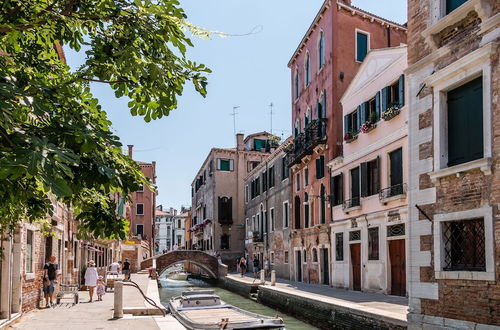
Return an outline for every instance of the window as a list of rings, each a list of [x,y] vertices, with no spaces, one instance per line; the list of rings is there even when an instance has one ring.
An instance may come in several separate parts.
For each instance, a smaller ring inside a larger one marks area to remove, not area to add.
[[[320,190],[320,204],[319,202],[320,210],[319,214],[320,218],[320,224],[325,224],[326,222],[326,205],[325,186],[322,184],[321,183]]]
[[[310,83],[311,82],[310,77],[311,79],[310,72],[310,57],[309,53],[306,54],[305,65],[305,86],[307,87]]]
[[[283,228],[288,228],[289,226],[289,205],[288,201],[287,201],[283,203]]]
[[[442,225],[444,252],[444,271],[486,271],[485,244],[485,231],[483,218],[478,219],[444,222]]]
[[[255,178],[257,179],[252,180],[251,185],[251,198],[253,199],[258,196],[260,195],[260,177]]]
[[[266,235],[268,232],[268,220],[267,211],[263,211],[262,213],[263,225],[263,229],[264,229],[263,231]]]
[[[343,239],[343,233],[336,233],[335,236],[336,256],[335,254],[336,261],[343,261],[344,259]]]
[[[309,227],[310,214],[310,210],[308,197],[308,193],[304,193],[304,227],[307,228]]]
[[[448,112],[448,166],[452,166],[483,158],[484,154],[483,127],[483,104],[482,100],[483,96],[482,77],[480,77],[448,92],[447,98]]]
[[[234,160],[232,159],[217,159],[217,170],[224,171],[233,171],[234,169]]]
[[[342,173],[340,174],[335,176],[331,178],[331,192],[332,198],[331,203],[332,201],[333,206],[341,205],[343,202],[343,175]]]
[[[257,225],[255,216],[252,216],[251,231],[256,231],[257,229]]]
[[[268,141],[269,140],[259,139],[254,139],[254,150],[260,151],[264,151],[268,149],[269,146]]]
[[[248,203],[249,199],[249,189],[248,185],[245,185],[245,202]]]
[[[275,219],[274,208],[271,208],[270,211],[270,226],[271,224],[270,230],[272,233],[275,229]]]
[[[136,227],[136,236],[140,236],[142,238],[144,235],[144,225],[140,224],[137,224]]]
[[[347,135],[349,134],[353,136],[357,134],[359,130],[360,124],[359,125],[360,119],[360,117],[358,121],[358,115],[359,117],[360,113],[357,108],[356,110],[349,114],[344,116],[344,134]]]
[[[380,93],[377,93],[376,97],[375,97],[368,101],[360,105],[359,110],[361,113],[360,117],[361,123],[362,124],[366,122],[375,123],[380,119],[380,103],[379,101],[380,97]]]
[[[182,245],[182,237],[181,235],[177,235],[177,243],[179,247]]]
[[[230,249],[229,238],[230,238],[228,234],[225,234],[221,235],[221,250],[228,250]]]
[[[377,227],[375,228],[369,228],[368,231],[368,260],[379,260],[379,228]]]
[[[380,189],[379,186],[379,156],[375,160],[368,162],[361,163],[361,196],[364,197],[371,196],[378,193]]]
[[[140,203],[136,204],[136,215],[144,215],[144,204]]]
[[[73,241],[73,259],[74,257],[73,263],[73,267],[76,268],[77,268],[78,262],[78,242],[75,237]]]
[[[359,230],[355,231],[353,231],[349,232],[349,241],[357,241],[361,240],[361,231]]]
[[[446,14],[448,14],[459,7],[468,0],[446,0]]]
[[[324,177],[325,175],[325,159],[323,155],[322,155],[317,159],[316,160],[316,179],[320,179]]]
[[[271,166],[268,171],[268,174],[269,188],[271,188],[275,186],[275,171],[274,166]]]
[[[177,228],[179,228],[180,230],[181,226],[181,221],[182,220],[178,219]]]
[[[294,206],[295,208],[294,220],[295,224],[295,229],[300,229],[301,227],[301,201],[299,195],[295,196]]]
[[[138,188],[137,192],[144,192],[144,185],[143,184],[139,184],[139,190]]]
[[[303,250],[303,263],[307,263],[307,250]]]
[[[309,171],[307,167],[304,170],[304,186],[308,186],[309,184]]]
[[[300,86],[299,77],[299,73],[298,69],[296,69],[295,74],[295,99],[298,99],[300,95]]]
[[[351,199],[359,199],[360,195],[360,184],[359,176],[360,178],[359,171],[359,167],[350,170],[351,178]]]
[[[267,191],[268,187],[268,180],[267,171],[263,172],[261,176],[262,176],[262,192],[263,192]]]
[[[389,154],[390,164],[390,176],[391,196],[399,195],[403,193],[403,175],[402,152],[402,147]]]
[[[318,49],[318,57],[319,69],[321,69],[324,65],[324,34],[322,30],[320,33]]]
[[[282,180],[284,180],[289,177],[289,169],[287,165],[287,156],[286,156],[281,159],[281,174]]]
[[[300,181],[300,173],[299,173],[297,174],[296,175],[296,191],[300,191],[301,184]]]
[[[289,263],[289,253],[290,252],[286,251],[284,253],[284,263],[287,264]]]
[[[312,250],[312,256],[313,262],[318,262],[318,257],[317,250],[318,249],[314,248]]]
[[[363,62],[368,52],[369,48],[369,39],[367,34],[365,33],[360,32],[356,32],[356,61],[361,62]]]
[[[397,106],[401,107],[404,106],[404,75],[400,75],[399,80],[393,84],[382,89],[381,98],[381,108],[382,112],[386,111],[389,107]]]
[[[231,198],[227,197],[218,197],[218,215],[219,223],[222,225],[230,225],[233,223],[232,214],[232,196]]]
[[[26,234],[26,256],[25,263],[26,273],[32,273],[33,271],[33,250],[34,244],[33,235],[33,231],[27,229]]]
[[[396,225],[388,226],[387,229],[387,237],[392,237],[405,235],[405,224],[398,224]]]

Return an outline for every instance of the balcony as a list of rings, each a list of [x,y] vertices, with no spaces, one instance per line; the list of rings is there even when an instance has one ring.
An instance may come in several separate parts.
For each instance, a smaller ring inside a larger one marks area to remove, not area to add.
[[[403,183],[404,184],[399,184],[380,190],[379,195],[379,200],[385,204],[386,204],[391,201],[400,200],[402,200],[406,198],[407,189],[407,185]]]
[[[347,200],[344,201],[343,205],[343,209],[345,213],[349,213],[351,211],[357,210],[361,208],[360,203],[360,198],[358,197],[354,197],[354,198]]]
[[[305,132],[299,134],[294,140],[293,146],[288,150],[288,154],[287,165],[290,167],[294,165],[299,163],[306,156],[312,154],[315,147],[321,144],[326,143],[327,139],[326,131],[327,129],[327,119],[321,119],[317,120],[314,120],[306,127]]]

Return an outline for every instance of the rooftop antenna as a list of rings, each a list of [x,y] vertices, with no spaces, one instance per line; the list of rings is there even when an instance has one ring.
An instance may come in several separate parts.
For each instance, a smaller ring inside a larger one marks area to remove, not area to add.
[[[271,102],[269,106],[270,108],[270,133],[272,136],[273,132],[273,102]]]
[[[233,115],[233,136],[237,135],[236,134],[236,115],[239,113],[235,111],[239,108],[241,107],[239,106],[233,106],[233,111],[231,115],[232,117]]]

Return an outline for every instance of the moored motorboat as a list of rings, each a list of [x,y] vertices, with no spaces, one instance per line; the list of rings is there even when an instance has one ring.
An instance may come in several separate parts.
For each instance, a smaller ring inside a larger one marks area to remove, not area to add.
[[[182,292],[181,296],[172,298],[169,303],[169,309],[172,315],[184,326],[188,329],[285,329],[284,321],[278,317],[270,317],[249,312],[228,304],[221,300],[219,296],[215,295],[213,290],[193,290]]]
[[[179,271],[180,272],[175,272],[169,273],[168,278],[174,280],[179,280],[183,281],[187,280],[189,274],[185,272]]]

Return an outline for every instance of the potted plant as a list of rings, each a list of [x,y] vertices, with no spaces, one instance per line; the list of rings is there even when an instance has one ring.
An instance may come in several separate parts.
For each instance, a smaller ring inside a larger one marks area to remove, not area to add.
[[[399,103],[391,103],[387,109],[382,114],[382,120],[383,118],[386,122],[387,121],[393,118],[399,114],[401,110],[401,105],[400,107]]]
[[[344,137],[344,141],[347,143],[349,143],[357,139],[358,136],[356,135],[359,134],[355,131],[351,130],[346,133]]]

